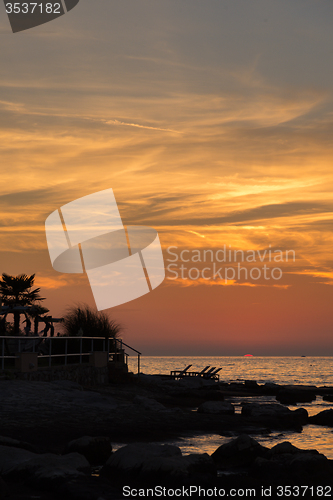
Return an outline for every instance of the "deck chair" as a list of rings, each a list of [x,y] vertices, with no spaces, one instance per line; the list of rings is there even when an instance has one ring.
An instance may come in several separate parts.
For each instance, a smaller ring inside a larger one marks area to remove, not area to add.
[[[189,364],[184,370],[174,370],[170,372],[171,377],[173,377],[175,379],[181,378],[185,376],[187,372],[192,365],[193,364]]]
[[[207,371],[209,367],[210,369],[210,365],[206,366],[203,370],[198,373],[198,376],[202,376],[206,371],[206,369]]]
[[[207,377],[209,378],[211,374],[216,368],[217,367],[211,367],[208,371],[203,374],[205,376],[203,377]]]
[[[180,371],[178,376],[180,377],[184,376],[189,369],[192,365],[193,364],[191,364],[187,366],[184,370]]]
[[[219,380],[219,377],[218,372],[223,368],[218,368],[214,370],[215,371],[210,372],[207,378],[212,379]]]

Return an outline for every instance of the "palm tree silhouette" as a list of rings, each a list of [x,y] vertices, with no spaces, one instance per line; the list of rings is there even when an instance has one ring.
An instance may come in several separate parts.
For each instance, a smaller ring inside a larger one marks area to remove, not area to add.
[[[34,284],[35,274],[29,276],[25,274],[21,274],[17,276],[13,276],[3,273],[0,282],[0,294],[2,298],[2,303],[10,308],[21,307],[34,306],[38,308],[37,303],[46,299],[39,295],[40,288],[31,289]],[[14,335],[19,335],[20,329],[20,316],[23,311],[13,309],[14,321]],[[31,307],[31,310],[27,309],[27,315],[35,308]]]

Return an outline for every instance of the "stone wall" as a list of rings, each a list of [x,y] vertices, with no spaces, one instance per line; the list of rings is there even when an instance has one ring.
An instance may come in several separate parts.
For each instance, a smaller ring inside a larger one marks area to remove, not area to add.
[[[97,367],[82,364],[72,365],[58,367],[44,368],[40,368],[36,371],[28,373],[20,373],[12,370],[8,378],[21,380],[40,381],[50,382],[56,380],[68,380],[73,381],[85,386],[92,386],[105,384],[109,381],[108,367]]]

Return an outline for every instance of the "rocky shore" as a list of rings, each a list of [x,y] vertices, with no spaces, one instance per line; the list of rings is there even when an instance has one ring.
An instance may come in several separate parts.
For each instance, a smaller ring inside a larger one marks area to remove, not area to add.
[[[86,500],[106,500],[135,497],[135,493],[124,496],[122,488],[126,485],[134,489],[162,485],[169,488],[195,486],[209,488],[255,488],[258,497],[262,496],[262,489],[283,486],[333,486],[333,462],[314,450],[301,450],[286,442],[268,449],[249,436],[283,430],[301,432],[303,427],[311,423],[333,427],[333,410],[326,410],[312,417],[299,405],[292,410],[287,406],[313,401],[319,394],[329,401],[333,394],[333,388],[296,386],[259,385],[254,381],[236,384],[216,383],[198,379],[174,381],[163,377],[141,375],[129,382],[92,387],[85,387],[69,381],[41,382],[5,380],[0,381],[0,477],[0,497],[16,500],[62,498]],[[206,454],[183,455],[178,447],[160,443],[182,436],[185,432],[219,434],[233,439],[221,446],[210,456]],[[236,412],[233,402],[234,397],[247,399]],[[273,403],[260,403],[260,397],[270,395],[277,400]],[[113,452],[112,443],[128,443],[125,447]],[[308,490],[302,498],[314,498],[313,490]],[[270,497],[275,498],[276,491],[271,491]],[[251,397],[256,396],[256,402],[251,402]]]

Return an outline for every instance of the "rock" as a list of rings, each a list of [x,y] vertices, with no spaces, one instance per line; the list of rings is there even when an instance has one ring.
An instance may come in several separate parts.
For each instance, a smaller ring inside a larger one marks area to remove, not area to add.
[[[291,416],[292,411],[284,406],[276,403],[262,403],[264,404],[256,403],[250,403],[244,402],[241,404],[242,408],[242,415],[246,416],[261,417],[274,416],[272,417]]]
[[[22,449],[14,447],[4,446],[0,445],[0,475],[5,477],[9,471],[25,462],[30,460],[34,458],[36,454],[27,450]]]
[[[259,387],[256,381],[254,380],[246,380],[244,381],[244,385],[246,388],[253,389],[257,389]]]
[[[9,497],[10,490],[8,486],[4,480],[0,477],[0,498],[2,499],[7,497],[8,495]]]
[[[268,449],[259,444],[259,443],[247,435],[243,434],[237,438],[227,443],[220,446],[212,455],[212,457],[218,468],[221,467],[223,468],[238,467],[249,465],[253,463],[257,457],[262,457],[267,453]]]
[[[162,411],[166,410],[165,406],[153,399],[138,395],[134,397],[133,402],[140,405],[142,407],[147,410],[156,411]]]
[[[287,407],[277,403],[266,403],[262,404],[258,403],[246,403],[242,403],[242,416],[254,417],[261,420],[267,421],[273,425],[276,424],[276,426],[289,424],[290,425],[305,425],[308,421],[308,415],[307,410],[300,408],[293,411]]]
[[[213,461],[208,454],[195,454],[183,457],[180,448],[170,445],[164,445],[148,443],[133,443],[119,449],[113,453],[101,471],[101,474],[106,476],[113,481],[132,480],[151,480],[155,482],[183,478],[200,473],[215,472],[215,466]]]
[[[264,478],[269,481],[276,484],[288,483],[293,484],[321,484],[330,483],[333,471],[333,467],[332,462],[316,450],[303,450],[294,446],[289,442],[284,442],[278,444],[269,450],[264,457],[257,458],[252,466],[251,473],[260,479]]]
[[[224,401],[224,395],[222,391],[218,390],[219,391],[213,390],[205,391],[205,392],[203,396],[206,400],[215,401]]]
[[[109,480],[100,477],[92,476],[81,476],[74,479],[69,480],[59,487],[57,492],[60,498],[71,500],[113,500],[122,498],[121,491],[113,487]]]
[[[329,410],[324,410],[317,414],[310,417],[309,418],[309,423],[317,425],[320,425],[332,427],[333,425],[333,409],[327,409]]]
[[[214,401],[206,401],[199,406],[197,411],[200,413],[212,414],[233,415],[235,410],[234,411],[234,406],[230,403],[226,402]]]
[[[310,402],[316,400],[316,394],[314,390],[302,389],[282,389],[276,394],[276,399],[282,404],[290,405],[294,405],[298,402]]]
[[[279,391],[281,388],[281,386],[275,383],[271,382],[266,382],[262,387],[262,391],[264,394],[271,395],[276,395]]]
[[[34,451],[34,447],[31,444],[21,441],[8,437],[2,436],[0,436],[0,446],[6,446],[19,448],[24,449],[30,451]]]
[[[77,452],[82,455],[88,460],[90,464],[95,465],[103,465],[107,461],[110,456],[112,452],[112,447],[109,438],[101,436],[97,437],[84,436],[78,439],[71,441],[67,446],[65,453]]]
[[[318,450],[306,450],[300,449],[296,447],[289,442],[285,441],[285,442],[280,443],[271,448],[268,453],[267,456],[273,456],[284,454],[288,454],[293,455],[303,453],[318,454]]]
[[[188,388],[197,388],[208,387],[212,386],[213,387],[217,384],[214,380],[208,379],[206,379],[202,377],[185,377],[177,381],[179,387]]]
[[[29,484],[32,484],[41,488],[51,490],[70,479],[76,478],[80,476],[84,476],[84,472],[86,473],[90,472],[90,466],[85,457],[77,453],[73,453],[63,456],[58,456],[51,454],[46,454],[40,459],[35,459],[25,463],[15,469],[14,473],[16,477],[22,477],[27,479]]]
[[[251,469],[251,474],[261,479],[265,477],[265,481],[269,481],[272,482],[277,481],[281,481],[285,474],[285,469],[284,465],[276,461],[272,460],[262,457],[257,457],[255,460]]]
[[[224,395],[217,385],[209,388],[203,387],[192,389],[182,389],[174,390],[170,392],[170,396],[174,398],[180,398],[184,401],[188,402],[193,403],[193,406],[196,406],[202,402],[207,401],[224,401]]]
[[[82,471],[89,471],[90,467],[85,457],[77,453],[72,453],[64,456],[60,456],[52,454],[37,454],[17,448],[12,448],[5,446],[0,446],[0,474],[4,477],[14,481],[25,482],[48,489],[52,488],[57,484],[68,479],[82,475]]]
[[[325,394],[327,395],[323,395],[323,399],[324,401],[333,402],[333,395],[331,394]]]
[[[292,412],[293,417],[302,425],[306,425],[308,422],[309,417],[308,414],[307,410],[304,408],[298,408]]]
[[[288,469],[288,475],[294,479],[297,485],[297,481],[301,481],[307,484],[315,479],[320,484],[324,484],[331,481],[333,473],[333,465],[323,454],[300,453],[295,455],[287,465]]]

